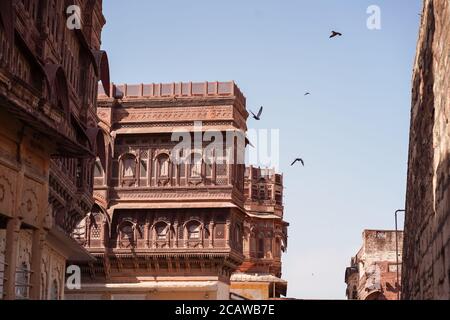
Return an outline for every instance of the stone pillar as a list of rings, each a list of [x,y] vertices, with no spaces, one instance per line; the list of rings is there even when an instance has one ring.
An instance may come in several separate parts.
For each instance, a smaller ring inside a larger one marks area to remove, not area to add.
[[[16,271],[17,263],[18,245],[22,221],[16,217],[12,219],[8,220],[7,224],[6,233],[6,247],[5,254],[4,289],[4,296],[5,300],[15,300],[15,289]]]
[[[40,300],[41,275],[42,271],[41,269],[42,265],[42,257],[46,235],[46,231],[39,229],[33,231],[32,240],[31,266],[30,271],[31,269],[30,286],[31,284],[30,293],[30,300]]]
[[[209,233],[210,231],[209,238],[209,247],[212,248],[213,248],[214,244],[213,240],[214,236],[214,222],[211,216],[211,219],[209,223]]]
[[[183,247],[186,248],[188,243],[188,231],[185,225],[183,223]]]
[[[174,234],[174,247],[178,248],[179,236],[178,231],[179,233],[179,228],[178,221],[176,220],[173,225],[174,231],[175,231]]]
[[[140,170],[141,164],[141,152],[139,148],[136,152],[137,152],[136,161],[136,171],[135,169],[136,178],[135,187],[137,187],[141,186],[140,180],[141,178]]]
[[[224,234],[225,238],[226,246],[229,247],[230,247],[230,237],[231,221],[229,220],[227,220],[225,227],[225,236]],[[230,218],[231,220],[231,216],[230,214]]]

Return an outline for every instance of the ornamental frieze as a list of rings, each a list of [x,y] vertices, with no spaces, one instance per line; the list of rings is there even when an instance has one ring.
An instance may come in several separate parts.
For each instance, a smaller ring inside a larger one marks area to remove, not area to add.
[[[125,109],[118,111],[116,111],[113,117],[113,122],[150,122],[184,121],[222,120],[226,120],[233,119],[233,106],[217,106],[211,107],[200,107],[178,108],[151,108],[135,110]]]
[[[148,190],[144,191],[132,190],[127,191],[123,190],[117,190],[115,196],[113,193],[112,198],[116,197],[119,199],[177,199],[227,199],[231,198],[231,192],[216,192],[209,190],[209,192],[202,192],[188,191],[178,192],[174,191],[170,192],[159,192],[155,190]]]

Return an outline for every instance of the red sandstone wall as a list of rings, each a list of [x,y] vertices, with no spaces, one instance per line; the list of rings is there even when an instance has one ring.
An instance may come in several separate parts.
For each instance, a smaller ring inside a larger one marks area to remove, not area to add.
[[[406,210],[403,270],[403,299],[450,299],[450,200],[449,196],[450,170],[450,130],[449,126],[450,88],[450,0],[424,0],[424,9],[417,50],[413,79],[410,143]]]

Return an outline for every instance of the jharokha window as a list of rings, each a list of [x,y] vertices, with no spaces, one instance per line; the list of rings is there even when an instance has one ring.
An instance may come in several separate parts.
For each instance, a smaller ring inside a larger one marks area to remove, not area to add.
[[[122,224],[120,228],[119,233],[120,242],[122,247],[128,247],[133,246],[134,242],[134,228],[131,222],[127,222]]]
[[[197,240],[201,238],[201,227],[200,223],[196,222],[192,222],[187,225],[188,237],[189,240]]]
[[[136,161],[135,157],[131,155],[128,155],[123,158],[123,177],[126,178],[133,178],[135,177],[136,169]]]
[[[168,177],[169,175],[169,158],[167,155],[163,155],[158,158],[159,170],[159,176],[162,177]]]
[[[160,222],[155,226],[156,240],[166,240],[168,235],[169,228],[168,224],[164,223],[165,222]]]

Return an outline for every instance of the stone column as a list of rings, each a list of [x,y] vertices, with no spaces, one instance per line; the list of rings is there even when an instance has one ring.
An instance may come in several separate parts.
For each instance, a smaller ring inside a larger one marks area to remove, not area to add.
[[[174,245],[177,249],[178,248],[179,236],[179,227],[178,222],[179,221],[175,220],[174,225],[173,223],[175,234],[174,233],[175,238],[174,241]]]
[[[136,178],[135,187],[139,187],[141,185],[140,181],[141,177],[140,171],[141,163],[140,164],[141,158],[141,152],[139,148],[136,152],[137,152],[136,161],[137,161],[136,166],[135,175],[136,173]]]
[[[17,263],[18,245],[22,221],[16,217],[12,219],[8,220],[7,224],[6,233],[6,243],[5,258],[4,281],[4,296],[5,300],[15,300],[15,289],[16,271]]]
[[[227,248],[228,247],[230,247],[230,237],[231,221],[229,220],[227,220],[225,227],[225,234],[224,236]],[[231,213],[230,215],[230,220],[231,218]]]
[[[33,231],[32,239],[31,268],[30,286],[31,284],[30,293],[30,300],[40,300],[41,275],[42,257],[46,235],[46,231],[39,229]]]
[[[211,219],[209,223],[209,233],[210,231],[209,240],[209,247],[212,248],[213,248],[214,244],[213,240],[214,230],[214,222],[212,216]]]

